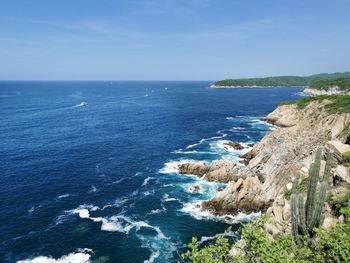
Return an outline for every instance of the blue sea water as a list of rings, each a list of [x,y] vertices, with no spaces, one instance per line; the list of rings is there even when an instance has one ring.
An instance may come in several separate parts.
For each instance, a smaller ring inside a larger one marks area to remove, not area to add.
[[[239,220],[247,217],[241,216],[236,220],[226,221],[198,211],[196,204],[213,196],[222,185],[205,182],[196,178],[176,174],[176,165],[187,160],[212,160],[225,159],[237,162],[239,155],[249,150],[227,151],[222,144],[227,139],[247,144],[257,142],[274,128],[258,120],[274,109],[280,102],[299,98],[300,88],[232,89],[209,89],[210,82],[107,82],[0,82],[0,161],[1,165],[0,186],[0,262],[12,262],[36,259],[46,260],[53,258],[60,262],[82,262],[87,259],[103,262],[176,262],[185,245],[196,235],[203,244],[211,240],[231,225],[233,231],[239,228]],[[190,189],[196,184],[202,187],[203,193],[193,193]],[[230,232],[231,239],[237,238],[234,233]]]

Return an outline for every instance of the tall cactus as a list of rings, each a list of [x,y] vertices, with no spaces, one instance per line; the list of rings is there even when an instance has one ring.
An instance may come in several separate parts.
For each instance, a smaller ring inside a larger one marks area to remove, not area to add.
[[[299,174],[293,182],[293,187],[291,199],[292,218],[291,216],[293,237],[298,241],[300,235],[305,235],[311,237],[314,235],[314,228],[322,225],[324,217],[323,212],[327,189],[328,187],[328,182],[333,162],[333,158],[332,154],[327,154],[327,159],[321,183],[320,181],[321,163],[322,155],[322,147],[316,150],[315,162],[310,165],[308,183],[307,195],[305,205],[304,202],[303,194],[298,192],[298,188]],[[317,193],[317,186],[320,182],[319,190]]]

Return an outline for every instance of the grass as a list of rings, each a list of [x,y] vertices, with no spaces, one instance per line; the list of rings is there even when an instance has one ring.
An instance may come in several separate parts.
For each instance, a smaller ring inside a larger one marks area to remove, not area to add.
[[[350,95],[343,96],[331,95],[321,95],[323,96],[308,97],[301,100],[285,102],[279,105],[287,105],[296,104],[298,109],[302,109],[306,107],[310,102],[327,100],[332,101],[324,107],[329,113],[350,113]]]

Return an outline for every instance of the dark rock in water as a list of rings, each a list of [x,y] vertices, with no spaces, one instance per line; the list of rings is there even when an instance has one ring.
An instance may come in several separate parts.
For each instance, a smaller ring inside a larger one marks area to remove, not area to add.
[[[199,185],[195,185],[190,187],[189,188],[188,190],[192,193],[197,194],[204,192],[203,191],[203,190]]]
[[[240,158],[244,159],[239,162],[243,163],[244,165],[248,165],[250,161],[250,160],[254,158],[254,155],[252,151],[250,151],[242,155],[240,155]]]
[[[228,142],[223,143],[223,145],[233,148],[236,150],[241,150],[245,148],[239,143],[230,141]]]
[[[253,147],[255,145],[253,143],[249,143],[248,145],[247,143],[248,147]]]
[[[193,191],[198,193],[201,189],[200,186],[196,185],[193,187]]]

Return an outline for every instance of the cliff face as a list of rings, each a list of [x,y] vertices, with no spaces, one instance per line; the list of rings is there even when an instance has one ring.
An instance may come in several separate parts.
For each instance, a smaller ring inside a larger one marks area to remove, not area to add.
[[[213,199],[203,203],[203,209],[208,210],[216,214],[236,214],[240,212],[248,212],[267,211],[282,220],[289,218],[289,204],[283,198],[284,192],[290,189],[293,178],[299,170],[306,176],[310,165],[313,160],[313,152],[319,147],[323,147],[328,151],[334,152],[337,157],[341,156],[341,152],[350,149],[349,145],[342,144],[346,139],[342,133],[350,124],[350,114],[329,114],[324,109],[324,105],[330,102],[325,101],[321,102],[316,101],[310,103],[303,109],[297,109],[296,105],[284,105],[279,107],[267,116],[265,120],[281,127],[265,137],[257,144],[253,148],[250,154],[251,159],[246,167],[242,168],[242,172],[246,174],[247,178],[242,177],[236,181],[231,181],[226,188]],[[349,171],[343,166],[339,165],[336,170],[342,170],[343,180],[349,179]]]

